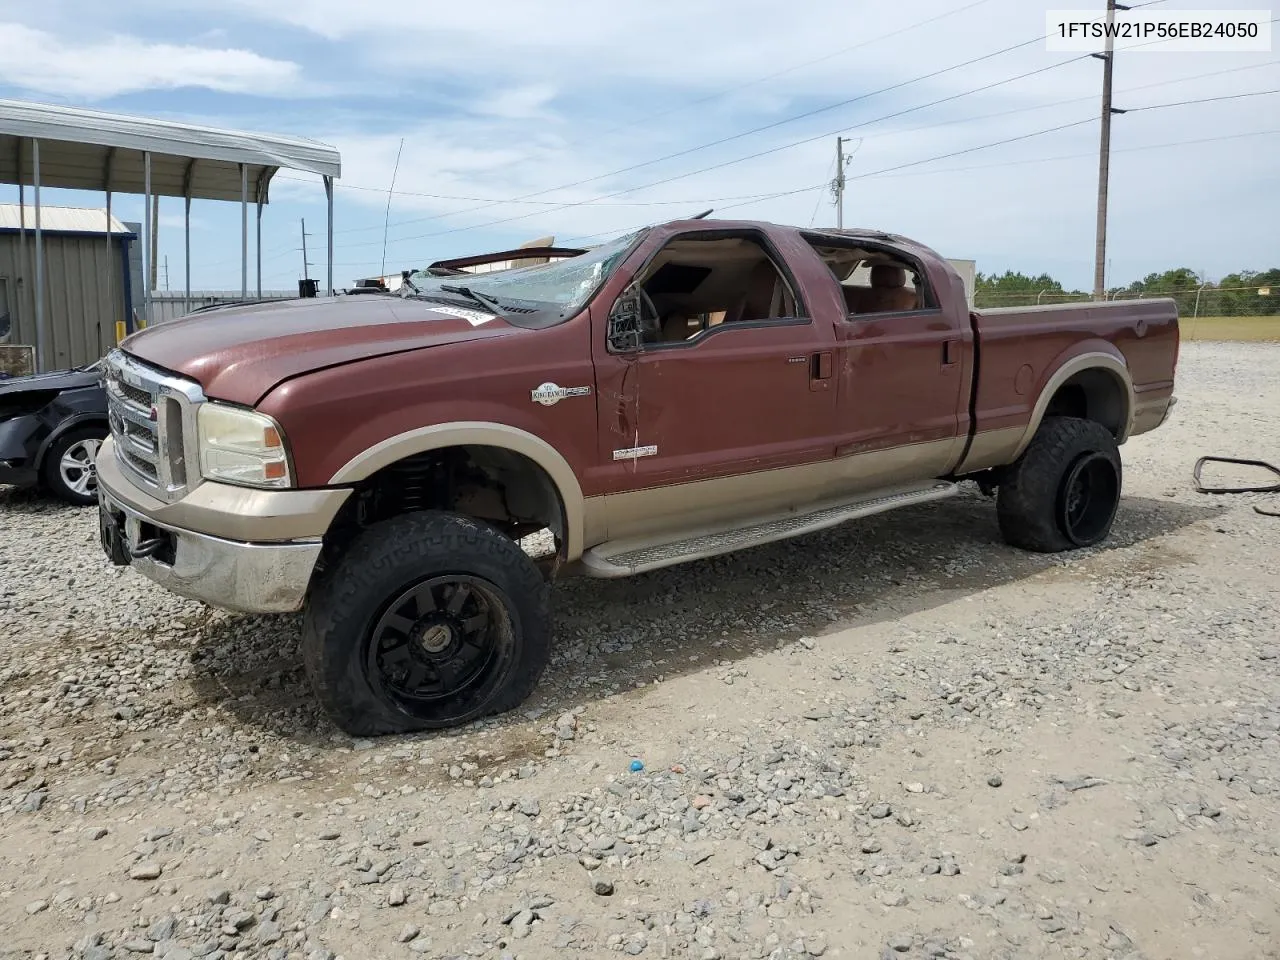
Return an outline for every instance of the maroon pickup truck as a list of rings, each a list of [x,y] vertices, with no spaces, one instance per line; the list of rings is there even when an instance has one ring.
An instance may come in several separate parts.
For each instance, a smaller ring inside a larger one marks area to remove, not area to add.
[[[1179,336],[1175,305],[1167,299],[970,311],[961,278],[937,252],[906,238],[874,231],[806,230],[763,223],[696,219],[657,225],[587,251],[535,265],[477,273],[453,267],[413,272],[401,291],[223,307],[131,335],[107,360],[111,434],[97,456],[102,540],[106,553],[177,593],[236,611],[304,611],[302,649],[308,674],[326,710],[347,732],[369,734],[454,725],[519,704],[537,684],[550,650],[549,581],[562,572],[617,578],[813,531],[869,514],[950,497],[966,479],[997,495],[998,527],[1009,544],[1038,552],[1095,545],[1109,534],[1121,492],[1120,444],[1163,423],[1172,405]],[[536,562],[521,543],[548,530],[555,553]]]

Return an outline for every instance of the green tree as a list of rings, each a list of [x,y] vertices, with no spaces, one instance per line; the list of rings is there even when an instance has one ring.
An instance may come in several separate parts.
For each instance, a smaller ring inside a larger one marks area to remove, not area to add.
[[[1280,314],[1280,267],[1260,272],[1246,270],[1224,276],[1218,284],[1211,297],[1207,289],[1205,294],[1210,303],[1201,303],[1200,315],[1243,316],[1272,316]],[[1259,295],[1259,289],[1269,289],[1269,294]]]
[[[1136,297],[1172,297],[1176,302],[1178,311],[1181,316],[1190,316],[1194,309],[1196,294],[1203,282],[1191,268],[1181,267],[1162,272],[1149,274],[1141,280],[1133,281],[1125,291],[1130,295]]]
[[[1039,303],[1059,303],[1080,299],[1085,296],[1077,291],[1065,291],[1061,283],[1047,274],[1028,276],[1019,272],[1007,271],[1000,275],[978,272],[975,277],[975,307],[1024,306]]]

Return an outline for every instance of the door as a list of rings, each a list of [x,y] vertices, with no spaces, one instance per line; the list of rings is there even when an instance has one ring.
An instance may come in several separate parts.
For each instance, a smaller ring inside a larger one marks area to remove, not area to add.
[[[971,349],[966,311],[954,306],[942,309],[925,273],[911,261],[884,251],[864,261],[841,285],[849,312],[836,325],[838,380],[838,436],[836,446],[836,472],[844,489],[855,491],[875,489],[945,475],[956,463],[964,447],[967,393],[964,388]]]
[[[785,263],[755,235],[722,231],[676,236],[656,252],[637,275],[644,336],[640,349],[618,351],[608,345],[605,317],[593,318],[599,410],[599,488],[608,493],[608,535],[611,540],[684,524],[710,523],[797,504],[822,483],[821,468],[829,467],[834,451],[836,383],[831,328],[810,318]]]

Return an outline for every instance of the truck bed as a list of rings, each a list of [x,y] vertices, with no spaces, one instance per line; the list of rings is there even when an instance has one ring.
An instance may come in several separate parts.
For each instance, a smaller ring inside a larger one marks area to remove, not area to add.
[[[970,312],[976,350],[976,373],[971,412],[972,442],[960,472],[965,473],[1012,461],[1029,442],[1028,425],[1037,423],[1046,412],[1089,416],[1108,424],[1121,442],[1159,426],[1170,408],[1179,346],[1177,305],[1170,297],[1133,300],[982,309]],[[1090,367],[1073,378],[1076,368]]]

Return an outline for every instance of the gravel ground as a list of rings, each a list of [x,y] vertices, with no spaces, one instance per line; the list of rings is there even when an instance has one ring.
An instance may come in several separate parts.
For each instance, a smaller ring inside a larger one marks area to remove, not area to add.
[[[327,725],[311,701],[297,659],[298,618],[229,616],[170,596],[132,573],[109,568],[96,543],[95,517],[7,489],[0,492],[0,957],[153,958],[688,957],[1211,958],[1280,958],[1280,521],[1252,511],[1266,496],[1201,497],[1189,485],[1194,458],[1211,453],[1280,460],[1280,346],[1185,344],[1176,411],[1169,425],[1124,447],[1127,495],[1107,546],[1060,557],[1027,556],[999,543],[992,506],[976,492],[813,536],[620,582],[569,582],[557,588],[558,647],[542,687],[520,711],[447,734],[354,741]]]

